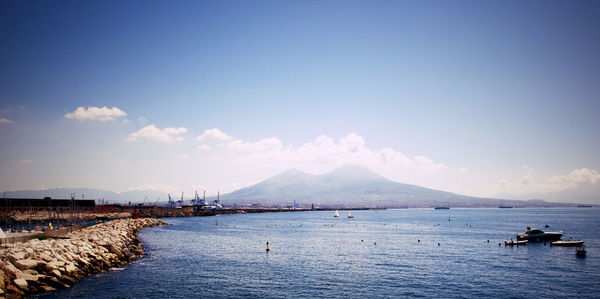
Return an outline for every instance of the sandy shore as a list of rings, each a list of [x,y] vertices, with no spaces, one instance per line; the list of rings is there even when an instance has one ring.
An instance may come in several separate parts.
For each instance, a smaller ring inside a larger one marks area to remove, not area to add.
[[[0,298],[16,298],[62,288],[69,287],[83,277],[125,264],[143,254],[140,242],[136,235],[141,229],[154,226],[167,225],[163,221],[149,218],[140,219],[121,219],[99,224],[67,234],[63,238],[39,240],[33,239],[24,243],[18,243],[13,247],[0,250]]]

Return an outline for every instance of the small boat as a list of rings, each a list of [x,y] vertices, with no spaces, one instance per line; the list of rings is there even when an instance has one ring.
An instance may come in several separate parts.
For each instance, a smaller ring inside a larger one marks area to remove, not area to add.
[[[511,237],[511,239],[507,241],[504,241],[505,246],[512,246],[527,245],[528,243],[528,241],[527,240],[517,241],[513,241]]]
[[[339,217],[339,214],[337,209],[334,214],[334,217]]]
[[[537,229],[532,229],[529,227],[527,227],[527,231],[525,233],[517,235],[517,241],[526,240],[537,242],[550,241],[558,241],[562,237],[563,233],[562,231],[558,232],[545,232],[541,230]]]
[[[434,208],[436,210],[447,209],[451,209],[449,207],[443,206],[439,206]]]
[[[508,206],[500,205],[499,208],[513,208],[513,206]]]
[[[585,251],[585,247],[584,245],[579,248],[576,248],[576,256],[581,258],[586,257],[587,253],[586,249]]]
[[[585,241],[578,240],[580,241],[559,241],[551,242],[551,245],[554,246],[562,246],[567,247],[582,246],[584,242]]]
[[[354,216],[352,216],[350,210],[348,213],[348,218],[354,218]]]

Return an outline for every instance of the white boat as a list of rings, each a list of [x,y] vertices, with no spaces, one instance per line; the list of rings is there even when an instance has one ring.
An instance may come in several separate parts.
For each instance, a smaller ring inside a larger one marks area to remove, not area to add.
[[[352,216],[350,210],[348,213],[348,218],[354,218],[354,216]]]
[[[557,241],[551,242],[551,245],[554,246],[563,246],[567,247],[578,246],[582,246],[584,242],[585,241],[578,240],[580,241]]]
[[[558,241],[562,237],[563,233],[562,231],[558,232],[545,232],[538,229],[532,229],[528,227],[526,232],[522,234],[517,234],[517,239],[518,241],[525,240],[541,242],[546,241]]]
[[[335,217],[339,217],[339,214],[337,210],[336,209],[334,216]]]

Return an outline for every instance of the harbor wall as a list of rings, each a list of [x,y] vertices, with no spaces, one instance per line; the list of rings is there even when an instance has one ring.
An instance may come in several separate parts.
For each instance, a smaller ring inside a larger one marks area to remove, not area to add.
[[[141,243],[136,235],[141,229],[154,226],[167,225],[162,220],[147,218],[138,219],[121,219],[99,224],[69,233],[59,238],[33,239],[23,243],[18,243],[11,247],[0,249],[0,298],[18,298],[26,296],[72,286],[78,280],[84,277],[126,264],[143,254]]]

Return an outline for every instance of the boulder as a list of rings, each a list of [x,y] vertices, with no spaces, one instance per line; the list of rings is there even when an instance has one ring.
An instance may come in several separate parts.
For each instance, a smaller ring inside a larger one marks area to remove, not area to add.
[[[28,284],[26,280],[22,278],[16,278],[18,279],[14,279],[13,281],[16,286],[23,290],[28,290]]]
[[[11,262],[7,261],[5,261],[3,267],[4,272],[9,275],[13,275],[13,276],[17,273],[21,272],[19,269],[14,266]]]
[[[71,277],[66,275],[63,275],[58,278],[59,281],[68,286],[72,286],[75,283],[75,279]]]
[[[23,260],[18,260],[14,262],[14,266],[21,270],[24,270],[36,268],[41,262],[37,260],[29,259],[21,259]]]

